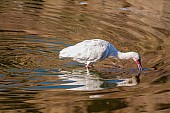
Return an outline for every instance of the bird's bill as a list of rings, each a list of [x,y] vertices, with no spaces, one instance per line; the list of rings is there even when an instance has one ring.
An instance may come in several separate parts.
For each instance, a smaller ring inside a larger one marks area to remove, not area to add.
[[[136,64],[137,64],[139,70],[142,70],[141,59],[137,59],[139,60],[136,60]]]

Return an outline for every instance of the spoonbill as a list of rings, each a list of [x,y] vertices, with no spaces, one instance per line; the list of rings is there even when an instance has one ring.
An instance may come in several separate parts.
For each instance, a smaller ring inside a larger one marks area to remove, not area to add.
[[[111,57],[115,57],[119,59],[131,59],[135,61],[137,65],[139,70],[141,71],[142,70],[141,59],[140,55],[136,52],[122,52],[120,51],[116,48],[110,43],[104,40],[100,39],[92,39],[90,40],[85,40],[76,44],[77,45],[70,46],[61,50],[59,54],[59,57],[62,58],[71,58],[76,61],[82,63],[86,64],[86,66],[85,66],[88,72],[89,72],[89,68],[91,64],[96,62],[99,61],[104,60],[106,58]]]

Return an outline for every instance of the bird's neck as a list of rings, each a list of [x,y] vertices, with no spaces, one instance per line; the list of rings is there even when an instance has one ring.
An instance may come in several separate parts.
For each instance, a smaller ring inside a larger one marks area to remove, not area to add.
[[[132,57],[131,52],[122,52],[118,51],[117,57],[120,59],[131,59]]]

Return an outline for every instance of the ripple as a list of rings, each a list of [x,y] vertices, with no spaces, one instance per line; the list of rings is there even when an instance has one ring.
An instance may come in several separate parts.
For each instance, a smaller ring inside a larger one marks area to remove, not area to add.
[[[151,112],[143,106],[150,105],[155,106],[155,108],[149,108],[153,111],[166,110],[170,109],[166,101],[159,104],[155,104],[160,97],[162,102],[166,96],[160,96],[168,93],[169,78],[170,56],[169,52],[170,48],[170,25],[169,0],[160,1],[130,1],[132,0],[125,1],[115,0],[99,1],[93,0],[93,1],[47,0],[0,0],[0,74],[1,102],[1,112],[50,112],[50,110],[65,111],[62,109],[73,110],[68,112],[112,112],[116,110],[119,112],[125,112],[129,111],[138,112],[142,109],[147,112]],[[142,61],[144,69],[139,78],[132,76],[137,74],[135,64],[115,59],[108,59],[95,65],[96,69],[91,70],[91,76],[87,77],[82,64],[74,62],[69,59],[63,60],[58,58],[59,51],[64,48],[86,39],[91,39],[93,38],[100,38],[108,41],[114,44],[120,51],[135,51],[140,53],[142,57]],[[106,107],[96,109],[101,105]],[[144,101],[149,99],[151,103]],[[129,103],[127,108],[126,100]],[[136,108],[132,105],[135,103]],[[116,90],[117,92],[111,91]]]

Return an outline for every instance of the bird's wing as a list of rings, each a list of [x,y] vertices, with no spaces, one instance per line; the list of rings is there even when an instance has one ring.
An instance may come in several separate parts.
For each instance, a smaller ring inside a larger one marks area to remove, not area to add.
[[[106,53],[107,49],[108,43],[105,42],[107,41],[96,40],[98,39],[94,40],[96,39],[92,40],[88,40],[84,41],[81,43],[77,44],[77,45],[80,49],[80,50],[77,55],[78,56],[76,56],[72,59],[74,60],[85,63],[85,62],[89,61],[87,62],[95,62],[99,60],[103,57],[103,53]]]

